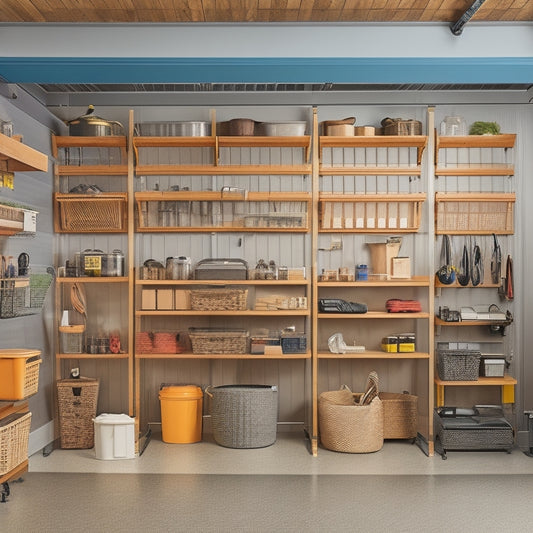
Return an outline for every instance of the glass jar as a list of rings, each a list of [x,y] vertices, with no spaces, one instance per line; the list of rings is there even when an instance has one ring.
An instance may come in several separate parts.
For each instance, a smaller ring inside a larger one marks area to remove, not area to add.
[[[460,116],[446,116],[440,125],[440,135],[445,136],[464,136],[467,134],[466,129],[466,124],[464,118]]]

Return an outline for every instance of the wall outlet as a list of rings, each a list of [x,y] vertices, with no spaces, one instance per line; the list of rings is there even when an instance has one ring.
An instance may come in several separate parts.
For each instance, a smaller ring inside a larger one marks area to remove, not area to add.
[[[330,250],[342,250],[342,240],[338,239],[332,239],[331,241]]]

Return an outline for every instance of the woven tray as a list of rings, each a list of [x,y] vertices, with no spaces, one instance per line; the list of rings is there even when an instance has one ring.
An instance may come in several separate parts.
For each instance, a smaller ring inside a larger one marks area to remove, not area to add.
[[[247,353],[248,337],[248,331],[242,330],[226,330],[214,328],[190,328],[189,331],[193,354],[243,354]]]
[[[247,301],[248,289],[195,289],[191,291],[191,310],[207,311],[230,310],[246,310],[247,306]]]
[[[94,447],[94,426],[93,419],[96,415],[99,386],[99,379],[83,378],[77,379],[67,379],[58,381],[57,386],[60,432],[61,448],[72,449],[87,449]]]
[[[28,444],[31,421],[31,412],[23,414],[13,414],[0,420],[0,475],[3,475],[19,465],[28,458]]]

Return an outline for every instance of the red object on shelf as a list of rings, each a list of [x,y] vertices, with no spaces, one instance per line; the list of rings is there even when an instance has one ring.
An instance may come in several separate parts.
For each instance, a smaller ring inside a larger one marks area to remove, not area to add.
[[[386,308],[388,313],[413,312],[421,312],[422,310],[421,303],[417,300],[409,300],[393,299],[389,299],[386,303]]]

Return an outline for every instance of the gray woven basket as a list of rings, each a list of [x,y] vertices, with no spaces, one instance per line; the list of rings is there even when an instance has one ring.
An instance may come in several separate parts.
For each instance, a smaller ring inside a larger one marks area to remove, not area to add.
[[[222,446],[232,448],[258,448],[273,445],[276,439],[278,404],[277,386],[259,385],[226,385],[207,389],[206,394],[211,397],[211,418],[213,434],[216,443]]]
[[[479,371],[481,355],[480,351],[472,350],[439,350],[437,354],[437,368],[440,379],[446,381],[477,381],[479,377]]]

